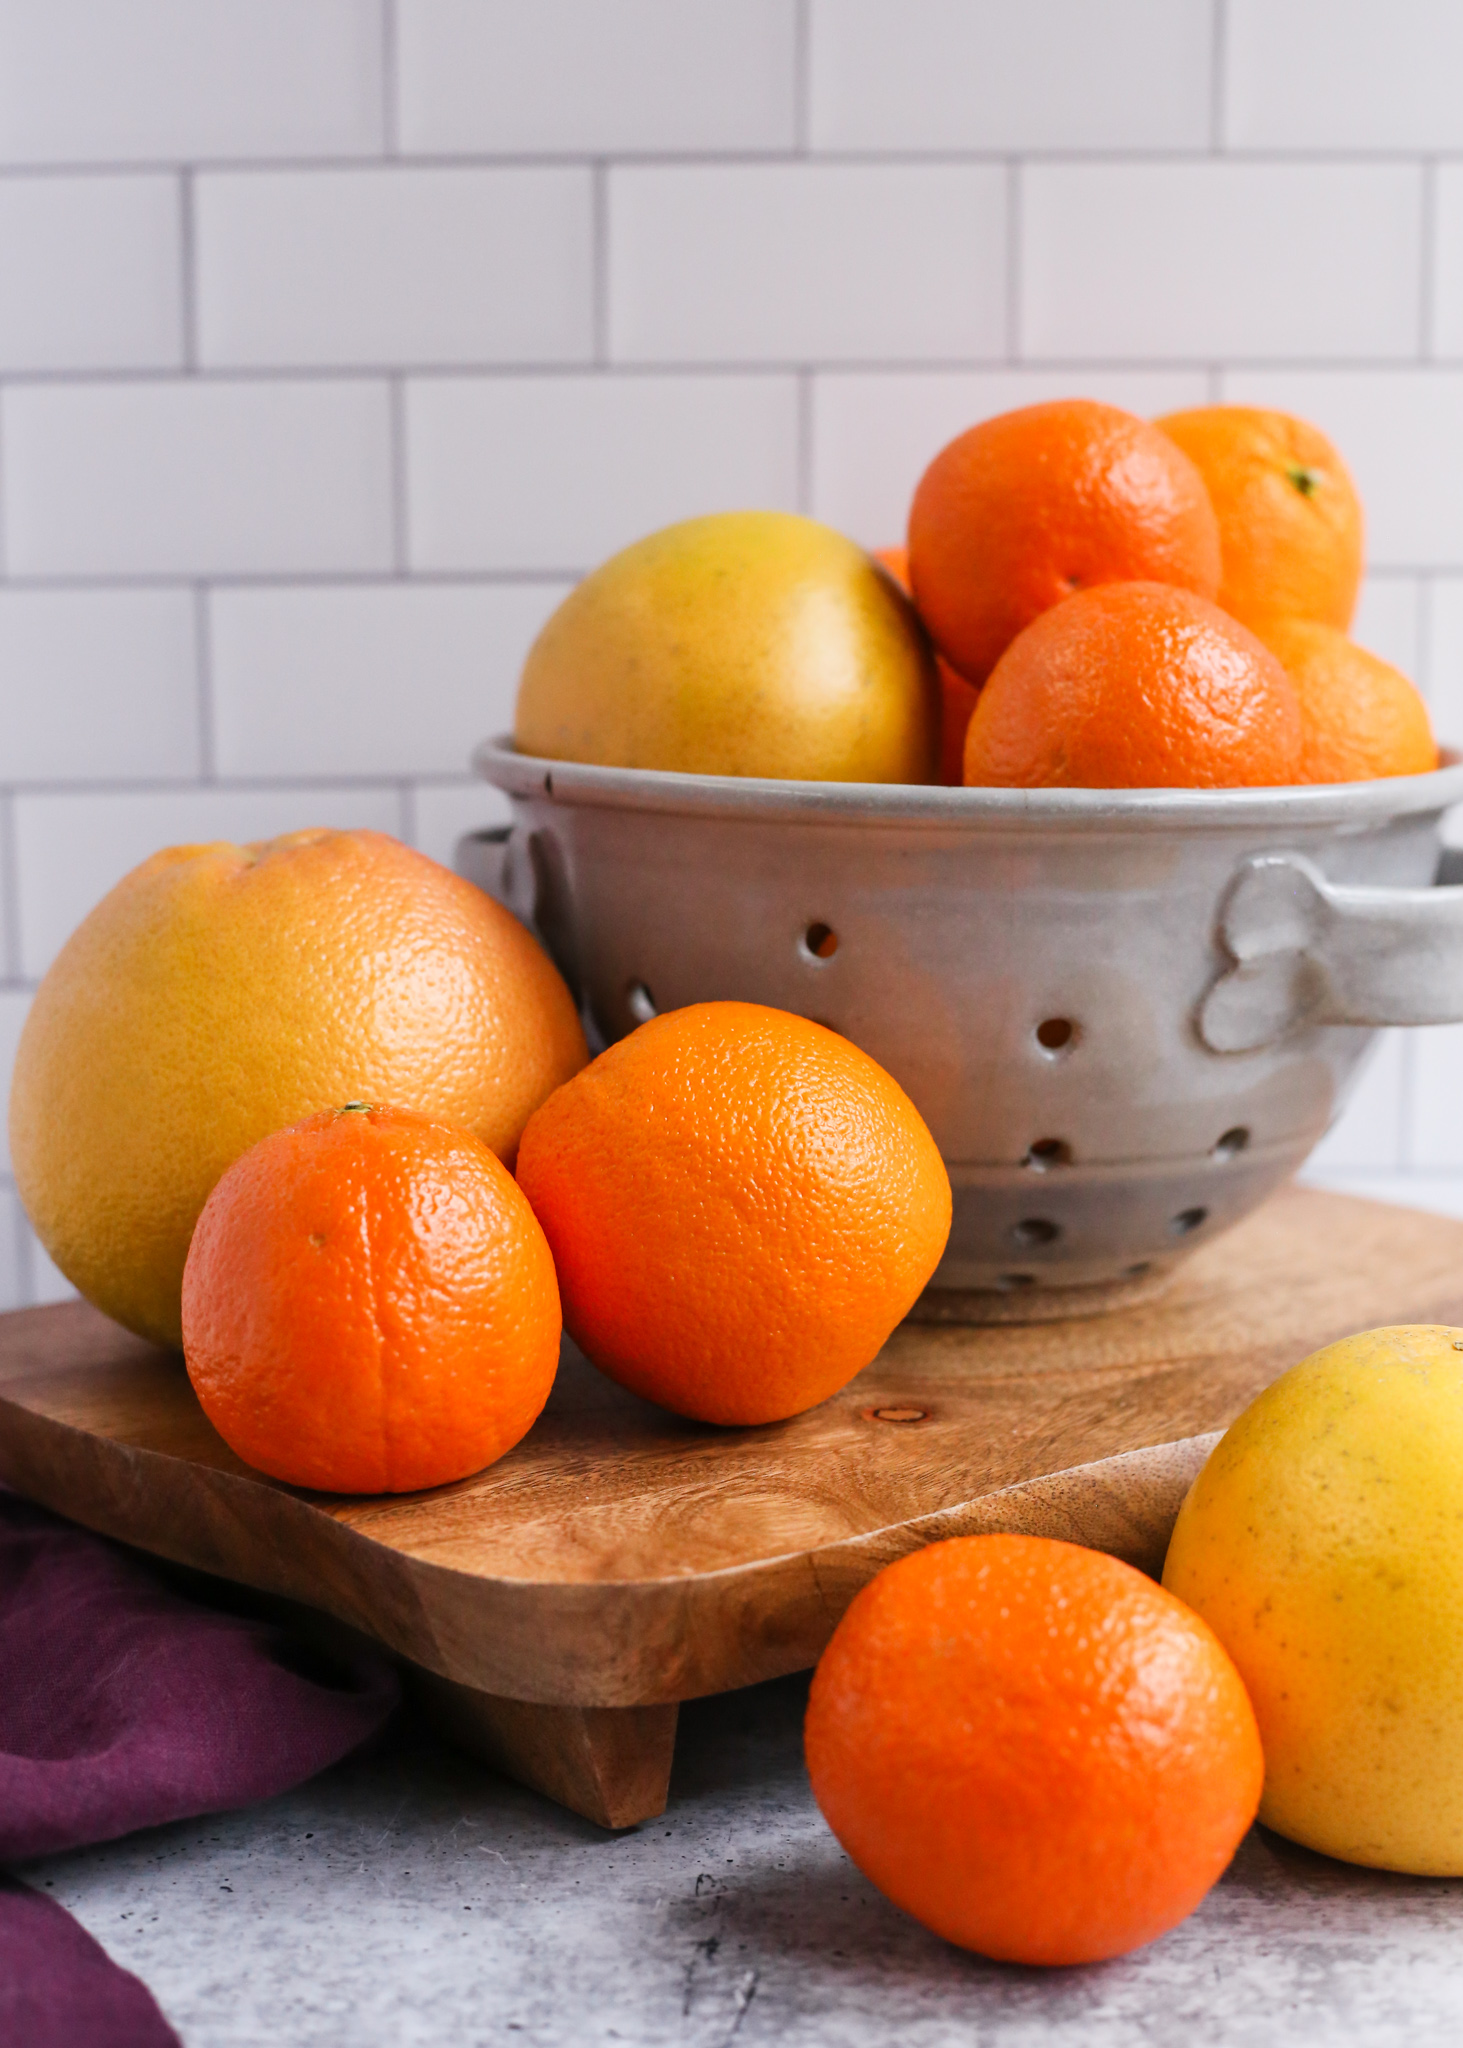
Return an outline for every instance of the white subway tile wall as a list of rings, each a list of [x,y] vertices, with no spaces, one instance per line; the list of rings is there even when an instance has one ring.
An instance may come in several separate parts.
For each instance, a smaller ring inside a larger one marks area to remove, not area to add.
[[[3,450],[6,565],[14,576],[37,579],[279,574],[384,569],[393,563],[391,411],[385,380],[219,381],[194,376],[167,382],[40,382],[12,385],[0,393],[0,446]]]
[[[1214,24],[1209,0],[1019,0],[812,0],[808,130],[814,149],[843,152],[942,152],[1207,150],[1210,141]]]
[[[607,253],[610,355],[615,361],[719,363],[990,360],[1002,354],[1008,322],[1006,174],[996,165],[856,164],[796,163],[616,167],[609,177]]]
[[[432,776],[461,772],[477,742],[512,726],[514,681],[534,637],[570,585],[560,580],[526,584],[378,584],[232,588],[213,592],[209,606],[216,765],[224,778]]]
[[[1154,163],[1033,163],[1019,171],[1022,236],[1018,333],[1024,352],[1035,359],[1141,360],[1145,358],[1287,361],[1329,356],[1343,332],[1350,352],[1366,358],[1408,359],[1420,348],[1423,171],[1415,165],[1169,161]]]
[[[204,173],[196,180],[194,210],[199,363],[207,368],[588,363],[593,357],[593,177],[586,167],[429,168],[400,166],[317,172],[309,178],[262,170]]]
[[[338,823],[392,830],[446,861],[460,833],[503,816],[467,766],[474,742],[508,723],[521,655],[572,579],[649,527],[722,506],[802,508],[873,545],[896,541],[923,462],[962,425],[1011,405],[1081,391],[1151,414],[1215,398],[1276,403],[1313,417],[1341,442],[1368,502],[1370,568],[1355,633],[1424,684],[1444,737],[1463,739],[1463,17],[1455,0],[647,0],[643,0],[0,0],[0,1084],[36,983],[78,919],[133,864],[161,844]],[[1463,1027],[1387,1036],[1311,1166],[1317,1178],[1463,1212]],[[66,1286],[27,1231],[0,1153],[0,1304],[55,1298]]]
[[[0,371],[176,369],[183,360],[181,244],[184,214],[177,179],[161,173],[111,177],[71,176],[8,178],[0,185]]]
[[[530,0],[396,0],[397,139],[403,154],[602,156],[790,151],[796,143],[799,106],[797,9],[782,0]]]
[[[0,163],[17,165],[162,163],[376,156],[385,140],[387,0],[0,0]]]
[[[677,519],[738,505],[796,509],[799,499],[799,388],[793,376],[601,375],[409,379],[405,390],[406,514],[410,566],[418,572],[547,572],[579,574],[641,534]]]

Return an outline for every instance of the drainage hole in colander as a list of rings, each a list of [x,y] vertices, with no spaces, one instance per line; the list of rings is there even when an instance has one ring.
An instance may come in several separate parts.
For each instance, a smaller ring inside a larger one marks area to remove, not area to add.
[[[1038,1276],[1028,1273],[1003,1273],[997,1277],[996,1286],[1000,1291],[1012,1291],[1036,1285]]]
[[[1189,1234],[1198,1228],[1207,1220],[1209,1212],[1206,1208],[1196,1206],[1183,1210],[1171,1218],[1169,1228],[1172,1233],[1180,1236]]]
[[[1012,1226],[1011,1235],[1016,1242],[1024,1246],[1044,1246],[1055,1242],[1061,1235],[1061,1226],[1049,1218],[1034,1217],[1023,1219]]]
[[[802,944],[805,951],[810,957],[822,961],[830,960],[838,949],[839,941],[836,932],[825,923],[816,922],[808,926],[803,936]]]
[[[1247,1147],[1250,1141],[1250,1131],[1245,1127],[1233,1127],[1223,1133],[1211,1150],[1211,1157],[1218,1161],[1226,1161],[1235,1157]]]
[[[648,1022],[658,1015],[657,1007],[647,986],[642,982],[637,981],[629,984],[626,990],[627,1007],[637,1024]]]
[[[1038,1043],[1044,1052],[1055,1055],[1068,1051],[1076,1043],[1078,1029],[1070,1019],[1060,1017],[1046,1018],[1037,1026],[1035,1034]]]
[[[1043,1138],[1031,1143],[1022,1164],[1031,1170],[1042,1172],[1071,1163],[1073,1155],[1071,1146],[1066,1141],[1052,1138]]]

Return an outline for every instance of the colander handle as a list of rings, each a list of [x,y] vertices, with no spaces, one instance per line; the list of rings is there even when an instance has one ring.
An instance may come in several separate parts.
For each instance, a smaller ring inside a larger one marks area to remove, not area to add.
[[[454,866],[457,873],[510,910],[531,927],[531,907],[522,905],[515,900],[509,865],[510,844],[515,829],[511,826],[499,826],[462,835],[457,841],[454,856]]]
[[[563,854],[551,829],[526,830],[515,824],[466,834],[457,841],[454,859],[455,871],[511,912],[549,952],[578,1002],[582,991],[572,893],[565,878]]]
[[[1201,1038],[1216,1053],[1240,1053],[1257,1049],[1313,1025],[1419,1025],[1463,1021],[1463,886],[1408,888],[1353,887],[1333,884],[1304,856],[1288,853],[1254,856],[1239,869],[1221,909],[1218,937],[1232,964],[1217,977],[1202,1001],[1197,1020]]]

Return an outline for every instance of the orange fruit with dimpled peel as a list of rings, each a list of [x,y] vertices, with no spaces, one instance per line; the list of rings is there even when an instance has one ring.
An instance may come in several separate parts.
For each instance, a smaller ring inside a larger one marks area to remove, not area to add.
[[[1219,530],[1202,477],[1172,439],[1139,417],[1092,400],[1072,399],[1026,407],[982,422],[951,442],[933,459],[916,488],[908,522],[909,566],[915,604],[941,655],[974,686],[982,685],[1011,641],[1041,614],[1078,590],[1130,580],[1162,581],[1213,599],[1221,578]]]
[[[1271,409],[1220,405],[1166,415],[1155,424],[1191,459],[1203,478],[1218,521],[1223,572],[1216,601],[1254,629],[1269,616],[1310,618],[1344,632],[1352,620],[1363,567],[1363,514],[1356,488],[1337,450],[1320,430],[1289,414]]]
[[[525,1435],[546,1401],[557,1369],[561,1320],[552,1256],[526,1199],[496,1155],[471,1133],[409,1112],[361,1103],[326,1112],[262,1139],[229,1167],[209,1196],[194,1232],[183,1279],[182,1316],[187,1371],[207,1416],[238,1456],[271,1476],[304,1487],[347,1493],[410,1492],[455,1481],[492,1463]]]
[[[516,1172],[555,1253],[568,1331],[597,1366],[629,1389],[686,1416],[723,1424],[764,1423],[797,1414],[834,1393],[871,1361],[928,1281],[944,1250],[952,1216],[950,1181],[930,1133],[906,1094],[882,1068],[835,1031],[787,1012],[749,1003],[715,1001],[660,1015],[617,1043],[548,1099],[525,1129]]]
[[[813,1677],[805,1731],[807,1763],[817,1804],[856,1865],[894,1902],[945,1939],[1002,1961],[1052,1965],[1100,1961],[1151,1941],[1189,1914],[1223,1872],[1257,1811],[1264,1766],[1255,1716],[1236,1668],[1211,1629],[1176,1598],[1118,1559],[1068,1543],[1019,1535],[983,1535],[935,1543],[890,1566],[860,1591],[838,1625]]]
[[[1299,781],[1303,731],[1298,694],[1280,662],[1240,623],[1194,593],[1159,584],[1124,583],[1080,593],[1044,613],[1012,643],[984,687],[966,735],[965,783],[984,786],[1101,788],[1275,786]]]
[[[1285,667],[1299,694],[1303,726],[1303,744],[1300,779],[1309,782],[1344,782],[1427,772],[1438,766],[1438,750],[1426,705],[1414,685],[1400,671],[1356,644],[1337,629],[1312,619],[1261,620],[1256,632]]]

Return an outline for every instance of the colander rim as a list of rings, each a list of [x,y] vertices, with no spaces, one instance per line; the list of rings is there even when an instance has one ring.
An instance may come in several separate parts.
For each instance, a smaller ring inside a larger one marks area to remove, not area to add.
[[[547,798],[570,805],[775,822],[848,823],[897,827],[1078,830],[1234,829],[1273,826],[1360,827],[1443,810],[1463,800],[1463,754],[1443,747],[1438,770],[1356,783],[1267,788],[1183,789],[984,789],[918,785],[791,781],[605,766],[520,755],[507,734],[481,744],[471,757],[475,773],[510,796]]]

